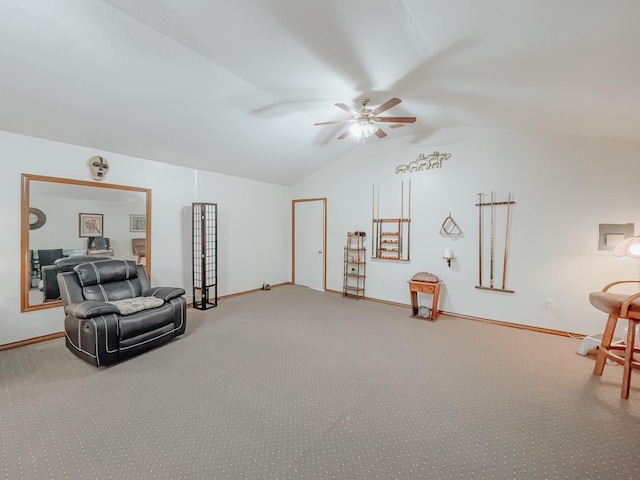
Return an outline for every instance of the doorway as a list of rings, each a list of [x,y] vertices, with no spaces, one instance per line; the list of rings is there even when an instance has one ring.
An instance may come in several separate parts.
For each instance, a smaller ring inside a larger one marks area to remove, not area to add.
[[[310,199],[292,200],[292,283],[319,290],[326,290],[326,198],[314,198]]]

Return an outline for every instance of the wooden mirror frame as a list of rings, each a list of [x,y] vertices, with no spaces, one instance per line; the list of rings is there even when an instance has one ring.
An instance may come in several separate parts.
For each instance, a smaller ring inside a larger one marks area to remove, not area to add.
[[[29,219],[30,197],[30,185],[32,181],[64,184],[138,192],[145,194],[146,228],[146,248],[145,269],[149,277],[151,276],[151,189],[106,183],[98,183],[87,181],[22,173],[21,190],[21,253],[20,294],[21,312],[26,312],[61,306],[61,301],[52,301],[31,305],[29,301],[29,293],[31,286],[31,263],[29,243],[30,237]]]

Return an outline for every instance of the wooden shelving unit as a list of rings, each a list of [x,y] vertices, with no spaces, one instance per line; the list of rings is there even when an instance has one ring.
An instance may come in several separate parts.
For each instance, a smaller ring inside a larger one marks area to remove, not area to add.
[[[376,190],[374,185],[372,203],[372,259],[399,261],[410,261],[410,255],[411,193],[411,180],[408,183],[408,190],[406,200],[405,196],[404,182],[402,183],[400,193],[401,195],[399,213],[399,218],[382,217],[380,214],[379,189],[376,200]],[[409,215],[404,215],[406,211]],[[407,208],[405,211],[405,203]]]
[[[374,258],[388,260],[409,260],[409,225],[410,219],[406,218],[392,218],[388,219],[374,219]]]
[[[357,298],[365,298],[366,260],[366,249],[364,245],[364,235],[362,231],[358,233],[347,233],[347,243],[344,249],[344,269],[343,296],[353,296]]]
[[[385,231],[380,232],[378,258],[398,260],[400,257],[400,232],[398,231],[389,232]]]

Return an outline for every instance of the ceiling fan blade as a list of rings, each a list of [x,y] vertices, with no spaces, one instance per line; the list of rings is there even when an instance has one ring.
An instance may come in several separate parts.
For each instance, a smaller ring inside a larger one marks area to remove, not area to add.
[[[374,109],[371,113],[374,116],[393,107],[394,106],[402,102],[402,100],[398,98],[394,97],[381,105]]]
[[[383,138],[387,136],[387,135],[382,129],[378,128],[375,133],[378,138]]]
[[[374,121],[379,122],[383,122],[404,123],[413,123],[416,121],[416,117],[376,117]]]
[[[351,131],[347,130],[344,132],[338,137],[336,138],[340,140],[346,138],[349,134],[350,132]]]
[[[340,108],[346,111],[351,114],[359,117],[360,116],[360,112],[357,110],[343,103],[336,103],[335,105]]]
[[[347,120],[342,120],[330,121],[324,122],[314,123],[315,126],[327,125],[334,124],[339,124],[348,123],[354,120],[352,119],[345,119]]]

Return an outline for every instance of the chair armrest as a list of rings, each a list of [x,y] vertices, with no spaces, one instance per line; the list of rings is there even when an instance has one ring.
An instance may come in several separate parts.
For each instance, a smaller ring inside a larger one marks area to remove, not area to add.
[[[628,314],[628,310],[631,304],[640,297],[640,293],[636,293],[632,295],[631,295],[624,300],[620,308],[620,317],[625,318],[627,318]]]
[[[85,301],[87,302],[69,304],[64,307],[65,313],[76,318],[82,318],[84,319],[112,313],[119,314],[120,312],[118,308],[114,304],[98,301]]]
[[[640,280],[624,280],[620,281],[616,281],[608,284],[601,290],[604,292],[608,291],[610,288],[614,286],[619,284],[632,283],[640,283]]]
[[[57,275],[60,271],[60,267],[56,265],[48,265],[42,267],[41,272],[42,286],[42,290],[44,294],[44,300],[55,300],[60,297],[60,293],[57,281]]]
[[[179,297],[185,294],[186,292],[183,288],[171,287],[155,287],[143,292],[141,296],[153,296],[167,301],[171,299]]]

